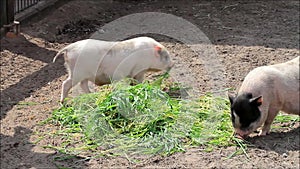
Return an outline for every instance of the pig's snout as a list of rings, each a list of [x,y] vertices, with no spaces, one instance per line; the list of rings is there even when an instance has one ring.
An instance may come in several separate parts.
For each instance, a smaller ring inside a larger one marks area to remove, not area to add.
[[[243,139],[247,138],[250,133],[249,131],[244,131],[239,129],[235,129],[235,136],[238,138]]]
[[[234,136],[239,139],[244,140],[245,138],[244,137],[237,134],[234,135]]]
[[[234,136],[239,139],[244,140],[246,138],[247,138],[248,135],[241,135],[237,133],[235,133]]]

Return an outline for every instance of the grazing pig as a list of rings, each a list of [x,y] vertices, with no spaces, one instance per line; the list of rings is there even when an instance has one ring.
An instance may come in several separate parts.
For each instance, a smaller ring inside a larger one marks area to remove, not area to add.
[[[299,57],[284,63],[267,66],[258,67],[251,71],[245,78],[238,92],[237,97],[229,96],[229,98],[231,105],[231,117],[234,129],[239,138],[243,138],[247,137],[252,132],[262,126],[259,134],[260,136],[269,134],[271,124],[280,110],[286,113],[300,115],[299,102]]]
[[[144,74],[148,71],[170,70],[173,65],[172,61],[170,59],[169,53],[165,47],[153,39],[148,37],[139,37],[123,41],[111,42],[90,39],[82,40],[69,45],[60,50],[54,58],[53,63],[59,55],[64,55],[65,65],[68,71],[68,78],[63,82],[62,87],[61,100],[62,104],[70,89],[75,85],[79,83],[84,92],[88,93],[90,91],[88,87],[88,80],[98,85],[110,84],[111,82],[120,80],[126,77],[135,79],[138,82],[142,82],[144,78]]]

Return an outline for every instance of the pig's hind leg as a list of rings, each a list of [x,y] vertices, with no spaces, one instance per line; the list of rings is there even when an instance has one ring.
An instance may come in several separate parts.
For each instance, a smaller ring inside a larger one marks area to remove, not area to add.
[[[69,76],[69,78],[64,81],[63,80],[62,86],[62,90],[60,102],[63,103],[65,98],[67,97],[68,93],[72,86],[72,80]]]

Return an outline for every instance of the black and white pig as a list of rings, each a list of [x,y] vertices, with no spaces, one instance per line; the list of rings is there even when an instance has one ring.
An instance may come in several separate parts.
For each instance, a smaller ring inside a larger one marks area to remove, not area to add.
[[[62,83],[61,103],[66,98],[69,91],[73,86],[79,83],[84,92],[89,93],[88,80],[98,85],[108,84],[114,81],[117,81],[127,77],[132,78],[140,82],[142,82],[144,78],[144,74],[148,71],[153,71],[170,70],[174,63],[172,62],[168,51],[163,45],[151,38],[147,37],[139,37],[122,41],[112,42],[90,39],[78,41],[67,46],[60,50],[54,58],[53,63],[59,55],[64,55],[65,65],[68,71],[68,78]]]
[[[300,115],[299,100],[299,57],[284,63],[267,66],[258,67],[251,71],[249,73],[245,78],[240,88],[236,97],[230,96],[229,94],[229,98],[231,105],[231,117],[235,133],[240,137],[244,138],[254,131],[261,127],[259,135],[262,136],[270,133],[270,126],[279,111],[282,111],[286,113]]]

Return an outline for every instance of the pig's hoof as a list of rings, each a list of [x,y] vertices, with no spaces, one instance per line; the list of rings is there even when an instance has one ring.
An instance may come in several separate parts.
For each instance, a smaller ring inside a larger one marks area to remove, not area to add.
[[[65,107],[66,103],[65,101],[61,101],[59,102],[61,107]]]
[[[62,102],[60,102],[60,107],[64,107],[64,103]]]

